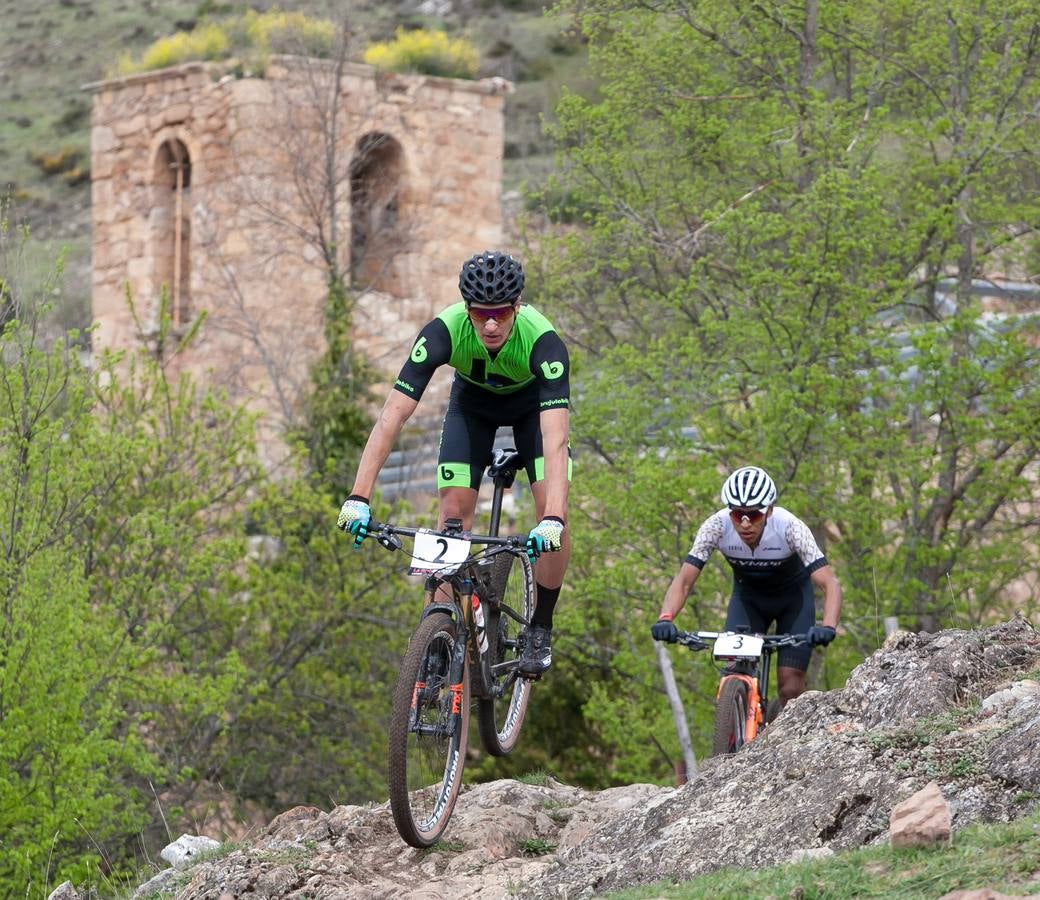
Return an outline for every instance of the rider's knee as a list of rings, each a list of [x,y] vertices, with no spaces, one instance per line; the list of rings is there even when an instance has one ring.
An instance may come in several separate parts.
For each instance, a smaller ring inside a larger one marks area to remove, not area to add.
[[[778,695],[781,703],[786,705],[786,703],[795,698],[805,691],[806,687],[806,678],[805,673],[798,670],[790,670],[780,675],[778,681]]]
[[[468,525],[474,513],[475,507],[475,492],[464,489],[444,489],[440,492],[439,503],[441,525],[449,518],[456,518],[461,519]]]

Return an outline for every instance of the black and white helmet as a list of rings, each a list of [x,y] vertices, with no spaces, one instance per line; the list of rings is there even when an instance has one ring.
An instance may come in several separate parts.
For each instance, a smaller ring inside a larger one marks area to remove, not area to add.
[[[724,483],[721,494],[722,502],[731,508],[764,509],[774,503],[777,495],[775,484],[770,477],[763,469],[753,466],[745,466],[734,471]]]
[[[486,251],[472,257],[463,264],[459,278],[459,289],[466,304],[491,305],[499,305],[513,302],[519,297],[524,287],[525,279],[522,264],[512,256],[496,251]]]

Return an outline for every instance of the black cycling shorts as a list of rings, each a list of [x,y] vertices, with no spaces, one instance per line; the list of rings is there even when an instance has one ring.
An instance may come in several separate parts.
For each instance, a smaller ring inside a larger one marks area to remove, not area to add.
[[[734,632],[739,626],[748,627],[751,633],[765,634],[775,621],[777,634],[806,633],[815,623],[815,605],[813,588],[811,580],[807,577],[776,591],[767,592],[736,583],[729,603],[725,629]],[[780,648],[777,657],[777,665],[807,671],[813,649],[807,645]]]
[[[471,386],[456,377],[453,383],[441,433],[437,475],[437,488],[464,487],[478,489],[485,469],[490,464],[496,431],[502,427],[512,427],[516,451],[520,453],[529,481],[533,483],[544,479],[544,464],[539,415],[539,385],[534,383],[512,394],[501,395]],[[571,474],[570,460],[568,466],[568,481]]]

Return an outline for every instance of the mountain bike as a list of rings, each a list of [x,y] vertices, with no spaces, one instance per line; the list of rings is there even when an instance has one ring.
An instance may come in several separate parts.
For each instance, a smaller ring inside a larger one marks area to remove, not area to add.
[[[460,790],[468,739],[471,697],[477,697],[477,718],[482,744],[491,755],[503,756],[512,751],[518,740],[532,690],[532,681],[519,675],[519,662],[536,601],[532,567],[526,551],[527,536],[498,537],[504,491],[511,486],[522,463],[516,450],[496,449],[488,473],[494,485],[488,535],[464,533],[460,519],[448,519],[442,531],[371,523],[369,533],[387,550],[403,549],[402,536],[415,538],[410,573],[426,575],[423,612],[403,658],[393,695],[389,740],[388,775],[391,809],[398,832],[407,843],[418,848],[429,847],[439,839],[447,825]]]
[[[806,634],[759,635],[743,632],[679,631],[678,642],[693,651],[705,650],[711,645],[713,659],[727,663],[717,691],[712,756],[732,753],[756,738],[765,725],[773,721],[780,710],[779,700],[768,696],[771,656],[783,647],[807,643],[808,639]]]

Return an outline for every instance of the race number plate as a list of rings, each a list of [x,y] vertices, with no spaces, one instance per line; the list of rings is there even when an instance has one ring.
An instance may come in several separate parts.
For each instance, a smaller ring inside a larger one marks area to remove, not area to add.
[[[469,556],[470,540],[446,537],[422,528],[415,536],[409,575],[447,575],[456,571]]]
[[[756,659],[760,656],[763,644],[763,639],[757,636],[737,633],[723,633],[716,639],[713,649],[713,658],[730,660],[737,659]]]

